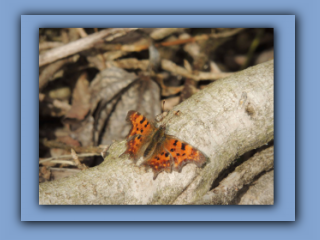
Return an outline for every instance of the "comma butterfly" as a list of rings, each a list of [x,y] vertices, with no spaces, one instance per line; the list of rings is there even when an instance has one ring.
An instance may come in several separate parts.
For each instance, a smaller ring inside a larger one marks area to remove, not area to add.
[[[143,165],[147,167],[152,168],[154,175],[153,179],[155,180],[159,173],[163,171],[170,173],[174,170],[181,173],[182,167],[188,163],[195,163],[200,168],[206,161],[205,155],[189,144],[176,138],[177,137],[165,134],[165,126],[156,127],[154,123],[148,120],[144,116],[137,112],[133,111],[129,111],[126,120],[131,122],[132,127],[127,138],[127,149],[121,156],[128,153],[132,159],[136,162],[142,155],[144,159]]]

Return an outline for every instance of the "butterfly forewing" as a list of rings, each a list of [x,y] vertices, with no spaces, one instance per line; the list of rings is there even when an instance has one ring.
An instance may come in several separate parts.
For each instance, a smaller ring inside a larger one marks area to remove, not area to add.
[[[132,126],[127,138],[127,148],[126,150],[121,156],[125,154],[130,154],[131,158],[132,158],[136,161],[142,156],[147,146],[147,144],[154,133],[156,129],[153,123],[146,119],[144,116],[137,112],[133,111],[129,111],[126,118],[132,125]]]
[[[129,138],[135,135],[149,136],[150,134],[151,133],[155,131],[156,129],[153,123],[151,122],[145,117],[139,113],[134,111],[129,111],[127,115],[126,120],[131,122],[132,126],[132,127],[127,138]]]

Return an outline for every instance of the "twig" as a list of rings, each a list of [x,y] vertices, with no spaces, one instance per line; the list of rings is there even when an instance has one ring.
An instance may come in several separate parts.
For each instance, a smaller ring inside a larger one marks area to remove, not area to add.
[[[214,39],[220,38],[224,38],[229,37],[238,33],[244,29],[245,28],[238,28],[227,32],[219,33],[207,34],[203,34],[192,37],[185,39],[180,39],[172,41],[167,41],[159,43],[153,44],[156,46],[154,47],[158,47],[165,46],[163,47],[178,45],[195,42],[207,40],[211,38],[216,38]],[[119,50],[127,52],[139,52],[145,50],[149,48],[149,43],[147,46],[146,44],[142,45],[132,45],[110,44],[108,45],[100,46],[97,48],[102,48],[105,50],[110,50],[114,51]]]
[[[63,172],[68,172],[77,173],[81,171],[82,170],[70,168],[60,168],[50,167],[48,168],[52,171]]]
[[[75,164],[79,169],[84,170],[88,168],[85,164],[81,164],[81,162],[80,162],[78,157],[75,151],[73,150],[75,149],[71,149],[71,155],[73,159]]]
[[[61,164],[65,164],[75,166],[77,165],[72,161],[68,160],[53,160],[51,161],[50,162],[50,163]]]
[[[186,69],[182,67],[177,65],[173,62],[169,60],[165,59],[164,58],[161,62],[161,65],[164,70],[171,72],[175,74],[180,75],[184,77],[192,79],[196,81],[205,80],[214,80],[227,77],[233,74],[235,73],[227,73],[219,72],[221,73],[205,72],[201,72],[199,71],[197,75],[192,74]]]
[[[248,65],[252,58],[255,51],[259,45],[264,32],[264,29],[259,29],[257,34],[255,38],[252,42],[248,52],[247,55],[246,60],[242,66],[241,65],[241,70],[246,69]]]
[[[52,140],[43,139],[42,142],[43,145],[49,148],[58,148],[63,149],[69,151],[73,148],[76,152],[81,153],[97,154],[94,156],[97,156],[101,154],[101,148],[92,146],[84,147],[70,146],[61,142],[56,141]]]
[[[124,35],[129,32],[133,30],[135,30],[135,28],[114,28],[112,29],[106,29],[101,31],[97,33],[92,34],[86,37],[56,48],[51,50],[44,53],[39,56],[39,67],[57,60],[74,54],[79,52],[90,48],[96,43],[100,40],[107,37],[111,35],[111,37],[106,40],[109,41],[114,38],[112,38],[112,35],[116,35],[118,37]]]
[[[87,59],[89,63],[91,63],[100,70],[102,70],[106,68],[105,60],[103,54],[99,53],[99,54],[92,56],[87,56]],[[84,38],[88,36],[88,35],[83,28],[77,28],[77,31],[81,37],[82,38]]]
[[[65,44],[61,42],[41,42],[43,43],[39,43],[39,51],[40,51],[53,48],[62,46],[63,45]]]
[[[104,159],[107,155],[107,153],[110,147],[110,145],[99,145],[99,147],[103,149],[101,152],[101,155]]]
[[[41,91],[47,84],[53,75],[59,70],[63,67],[63,65],[69,62],[72,62],[73,58],[74,57],[70,57],[68,58],[62,59],[51,64],[45,67],[41,73],[39,77],[39,90]]]
[[[66,159],[72,159],[72,155],[60,155],[62,156],[53,157],[40,160],[39,163],[40,164],[47,162],[52,162],[56,160],[61,160],[65,159],[65,161],[69,161]],[[94,153],[82,153],[84,154],[79,154],[76,156],[81,157],[85,157],[100,156],[100,154]]]
[[[88,35],[83,28],[76,28],[78,33],[79,33],[79,35],[83,38],[87,37]]]
[[[236,29],[232,29],[232,30],[219,33],[214,33],[210,34],[210,37],[215,38],[223,38],[232,36],[242,31],[243,30],[245,29],[243,28],[234,28]]]

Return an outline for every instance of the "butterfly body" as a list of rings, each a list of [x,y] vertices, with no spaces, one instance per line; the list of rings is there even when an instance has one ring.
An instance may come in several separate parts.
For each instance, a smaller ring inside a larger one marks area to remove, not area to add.
[[[159,129],[155,130],[154,134],[151,139],[145,151],[143,156],[144,158],[148,158],[155,150],[158,144],[161,144],[165,139],[165,128],[161,126]]]
[[[198,150],[187,143],[173,136],[165,134],[165,126],[163,125],[157,128],[154,123],[145,118],[144,116],[137,112],[133,111],[129,111],[126,119],[132,123],[132,127],[127,138],[127,149],[121,156],[128,153],[135,162],[141,157],[143,157],[144,161],[142,165],[152,169],[154,174],[154,180],[160,172],[164,171],[170,173],[173,171],[181,172],[183,166],[188,163],[191,162],[195,163],[200,168],[206,161],[206,157]]]

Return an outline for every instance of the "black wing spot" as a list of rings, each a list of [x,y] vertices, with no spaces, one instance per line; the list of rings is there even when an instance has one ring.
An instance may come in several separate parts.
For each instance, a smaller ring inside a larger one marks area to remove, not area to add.
[[[149,124],[149,122],[148,122],[144,125],[145,129]]]
[[[140,133],[143,133],[143,129],[139,130],[142,132]]]
[[[180,156],[180,154],[178,153],[175,155]]]
[[[174,140],[176,141],[172,144],[175,146],[177,146],[177,144],[178,140]]]
[[[146,119],[144,116],[143,118],[140,122],[141,125]]]
[[[137,138],[140,140],[141,136],[140,134]]]
[[[186,150],[185,149],[186,144],[184,143],[182,143],[181,148],[182,150]]]
[[[187,154],[183,153],[182,156],[185,156]]]
[[[135,129],[138,131],[139,131],[139,128]]]
[[[165,153],[165,157],[168,157],[169,155],[169,153]]]

